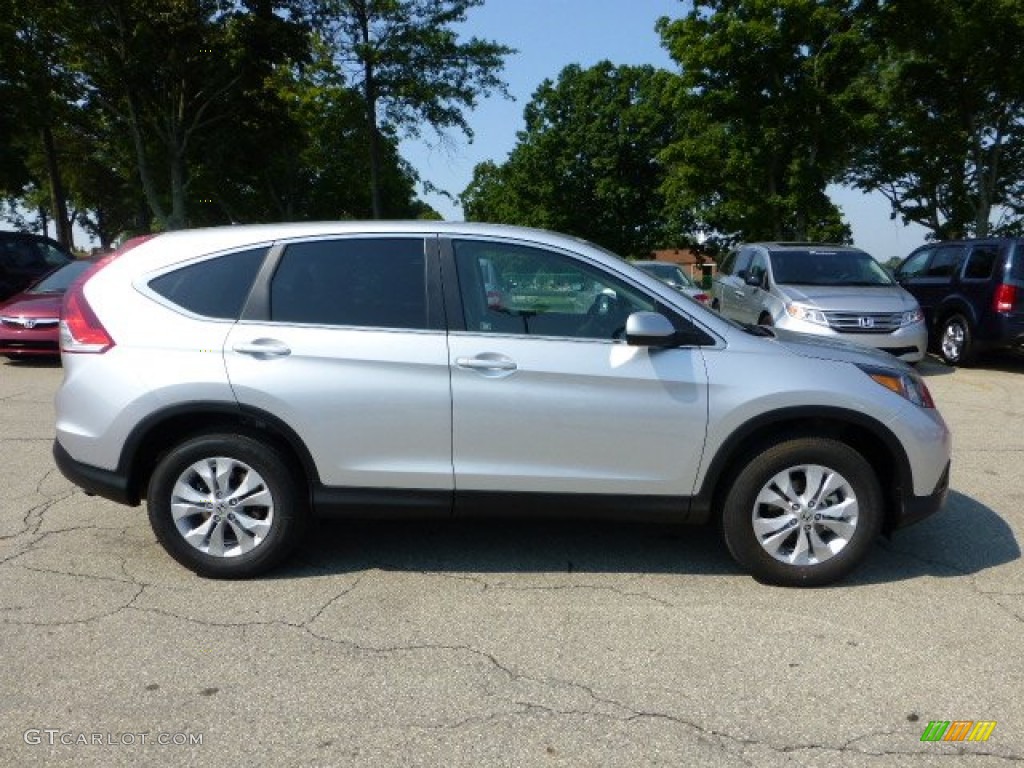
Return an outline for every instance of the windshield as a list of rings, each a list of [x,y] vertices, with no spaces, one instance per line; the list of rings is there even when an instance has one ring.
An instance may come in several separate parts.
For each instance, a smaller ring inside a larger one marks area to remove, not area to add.
[[[866,252],[853,250],[807,250],[773,251],[770,256],[775,284],[819,285],[824,286],[872,286],[893,285],[892,280],[881,265]]]
[[[672,264],[649,263],[636,265],[644,271],[661,280],[668,281],[687,287],[694,287],[692,280],[677,266]]]
[[[93,263],[88,260],[78,260],[56,269],[26,292],[32,294],[55,293],[63,293],[77,277],[83,273]]]

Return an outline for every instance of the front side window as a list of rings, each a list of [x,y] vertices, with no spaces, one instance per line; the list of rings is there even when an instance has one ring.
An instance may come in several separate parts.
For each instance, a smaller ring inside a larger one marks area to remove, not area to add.
[[[956,272],[963,260],[964,250],[963,246],[947,246],[937,248],[934,256],[928,266],[924,276],[929,277],[949,278]]]
[[[467,331],[476,332],[607,340],[623,338],[626,319],[633,311],[654,311],[655,303],[638,291],[599,269],[560,254],[532,247],[481,241],[457,241],[453,244]]]
[[[274,322],[403,329],[427,329],[426,264],[423,238],[351,238],[300,243],[288,245],[272,278],[270,290],[270,319]]]

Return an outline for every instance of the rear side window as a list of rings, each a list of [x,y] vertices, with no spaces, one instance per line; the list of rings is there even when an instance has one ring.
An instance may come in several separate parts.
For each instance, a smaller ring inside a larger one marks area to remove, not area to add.
[[[193,264],[162,275],[150,281],[149,288],[178,306],[196,314],[214,318],[237,320],[240,314],[266,252],[264,247],[224,255]]]
[[[288,246],[272,278],[270,294],[270,319],[275,322],[402,329],[428,329],[424,244],[423,238],[353,238],[303,243]]]
[[[996,263],[1000,256],[1000,249],[998,245],[993,244],[977,245],[970,253],[965,264],[963,274],[963,279],[977,279],[986,280],[991,277]]]

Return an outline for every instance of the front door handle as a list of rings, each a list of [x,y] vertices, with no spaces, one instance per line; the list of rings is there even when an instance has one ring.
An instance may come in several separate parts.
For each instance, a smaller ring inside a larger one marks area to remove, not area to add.
[[[248,343],[235,344],[232,348],[236,353],[248,355],[252,356],[258,359],[267,359],[279,357],[285,357],[291,353],[291,349],[285,343],[272,339],[260,338]]]
[[[459,357],[454,361],[458,367],[487,373],[509,373],[517,370],[517,365],[511,358],[491,353],[485,353],[475,357]]]

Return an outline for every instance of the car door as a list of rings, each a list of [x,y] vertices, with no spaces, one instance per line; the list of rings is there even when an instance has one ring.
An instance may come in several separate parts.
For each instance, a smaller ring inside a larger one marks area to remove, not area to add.
[[[323,485],[351,489],[430,489],[450,492],[453,485],[451,454],[451,411],[447,342],[439,296],[435,238],[390,236],[353,236],[288,243],[274,247],[241,319],[227,337],[224,356],[230,381],[239,404],[281,417],[309,449]]]
[[[896,278],[901,285],[918,300],[927,323],[931,327],[935,318],[935,311],[952,290],[953,276],[960,269],[965,253],[965,246],[961,244],[946,244],[934,246],[919,250],[912,254],[897,271]]]
[[[754,252],[751,247],[744,247],[739,250],[733,263],[731,272],[720,279],[722,288],[720,299],[722,314],[735,320],[745,322],[744,315],[749,313],[745,306],[746,296],[746,289],[745,280],[748,273]]]
[[[627,316],[633,311],[658,309],[657,301],[609,271],[564,252],[494,239],[470,238],[442,242],[446,303],[449,310],[452,399],[453,455],[457,500],[462,492],[531,492],[557,494],[607,494],[685,496],[692,494],[707,423],[707,378],[701,349],[694,347],[659,349],[628,346],[622,341]],[[483,263],[499,274],[501,301],[496,303],[488,291]]]
[[[754,250],[737,294],[735,319],[741,322],[754,324],[758,323],[765,311],[767,296],[765,290],[768,266],[766,253],[759,250]]]

